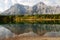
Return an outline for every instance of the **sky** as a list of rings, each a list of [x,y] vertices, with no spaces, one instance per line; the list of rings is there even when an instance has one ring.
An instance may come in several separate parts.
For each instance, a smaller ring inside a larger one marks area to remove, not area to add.
[[[2,12],[6,10],[12,6],[13,5],[17,3],[25,5],[32,6],[40,2],[43,2],[47,5],[60,5],[60,0],[0,0],[0,11]]]

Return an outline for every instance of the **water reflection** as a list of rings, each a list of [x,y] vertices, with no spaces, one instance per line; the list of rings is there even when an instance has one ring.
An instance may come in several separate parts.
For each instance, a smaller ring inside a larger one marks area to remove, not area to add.
[[[7,28],[13,32],[17,34],[27,33],[28,32],[32,31],[40,35],[42,35],[46,33],[47,32],[56,31],[60,31],[60,25],[58,24],[36,24],[38,23],[30,24],[26,23],[22,23],[20,24],[3,24],[3,26]]]

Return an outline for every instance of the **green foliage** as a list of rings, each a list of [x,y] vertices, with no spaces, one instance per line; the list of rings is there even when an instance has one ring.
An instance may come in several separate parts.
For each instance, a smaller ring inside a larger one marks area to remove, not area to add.
[[[0,16],[0,24],[7,24],[10,23],[10,24],[14,24],[14,23],[16,24],[16,23],[21,23],[24,22],[25,23],[26,22],[26,23],[40,23],[40,24],[60,24],[60,14],[54,14],[54,15],[53,14],[41,14],[41,15],[36,14],[36,15],[17,15],[17,16],[16,15],[10,15],[10,16]],[[17,22],[17,20],[21,20],[21,21]],[[19,18],[19,19],[15,20],[16,18]],[[32,19],[32,20],[29,20],[29,19]],[[25,19],[27,19],[26,21]],[[21,19],[22,19],[22,20]],[[37,20],[38,19],[38,20]],[[48,20],[49,19],[49,20]]]

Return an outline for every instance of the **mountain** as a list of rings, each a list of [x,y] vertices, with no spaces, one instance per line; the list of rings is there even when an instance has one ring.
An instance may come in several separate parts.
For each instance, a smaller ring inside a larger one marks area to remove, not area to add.
[[[25,6],[20,4],[16,4],[12,6],[11,5],[10,9],[7,10],[2,13],[2,15],[23,15],[27,13],[29,6]]]
[[[42,2],[40,2],[38,3],[32,7],[20,4],[16,4],[12,6],[7,10],[2,13],[2,15],[29,15],[42,14],[59,14],[60,12],[60,6],[49,6]]]
[[[0,15],[2,13],[0,10]]]
[[[60,11],[60,6],[49,6],[42,2],[39,3],[33,6],[33,13],[36,14],[54,14],[58,13],[59,14],[60,13],[59,9]]]

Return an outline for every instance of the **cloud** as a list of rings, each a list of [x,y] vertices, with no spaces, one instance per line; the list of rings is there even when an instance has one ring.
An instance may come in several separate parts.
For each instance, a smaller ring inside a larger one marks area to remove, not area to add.
[[[0,6],[0,12],[4,11]]]
[[[5,2],[6,5],[8,2],[8,0],[3,1]]]
[[[17,1],[17,0],[11,0],[13,5],[18,2]]]
[[[17,3],[25,5],[33,6],[34,5],[41,1],[48,5],[60,5],[60,0],[0,0],[0,10],[1,8],[0,12],[1,11],[5,10],[11,7],[11,5],[13,5]]]
[[[8,0],[6,0],[4,1],[5,5],[5,10],[8,9]]]
[[[32,6],[37,3],[41,1],[40,0],[36,1],[38,0],[11,0],[13,5],[17,3],[21,4],[26,5]]]
[[[1,10],[0,11],[2,11],[6,10],[11,7],[12,3],[11,0],[0,0],[0,8]]]
[[[48,5],[54,6],[59,5],[60,5],[60,0],[40,0],[43,2]]]

